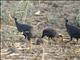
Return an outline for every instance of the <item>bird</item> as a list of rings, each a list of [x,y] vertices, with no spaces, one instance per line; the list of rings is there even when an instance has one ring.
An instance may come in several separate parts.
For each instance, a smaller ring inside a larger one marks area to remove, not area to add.
[[[14,18],[16,25],[18,31],[20,32],[29,31],[30,32],[32,28],[33,27],[27,24],[22,24],[17,22],[17,18],[14,17]]]
[[[54,38],[55,37],[59,38],[60,37],[61,37],[63,41],[63,37],[60,33],[60,35],[56,32],[57,31],[51,28],[45,28],[43,31],[41,38],[45,37],[46,35],[48,38],[48,40]],[[48,41],[48,42],[49,42],[50,41]]]
[[[36,39],[36,45],[38,45],[43,44],[43,40],[39,37],[37,38]]]
[[[77,43],[80,37],[80,29],[76,26],[74,26],[68,23],[68,19],[66,17],[64,18],[65,22],[65,26],[70,37],[70,41],[72,41],[74,37],[76,39],[77,41]]]
[[[29,42],[29,48],[31,49],[32,48],[31,41],[32,33],[33,27],[27,24],[22,24],[18,22],[16,17],[12,17],[14,18],[17,29],[19,32],[22,32],[22,34],[25,38],[26,40],[26,37]]]

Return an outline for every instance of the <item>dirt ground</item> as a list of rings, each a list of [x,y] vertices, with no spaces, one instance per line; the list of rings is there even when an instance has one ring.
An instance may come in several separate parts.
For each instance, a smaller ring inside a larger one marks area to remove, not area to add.
[[[44,44],[39,45],[33,44],[32,46],[32,50],[28,49],[28,45],[26,48],[26,44],[25,47],[21,47],[21,43],[19,42],[15,43],[14,47],[5,48],[1,49],[1,60],[80,60],[80,42],[79,40],[78,45],[75,40],[73,41],[72,41],[68,43],[62,42],[64,43],[59,43],[52,41],[51,44],[47,44],[45,41]],[[25,44],[25,42],[23,43]]]

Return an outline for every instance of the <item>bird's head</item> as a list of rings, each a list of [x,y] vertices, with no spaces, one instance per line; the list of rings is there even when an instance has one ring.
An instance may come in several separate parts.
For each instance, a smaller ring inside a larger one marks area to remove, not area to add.
[[[14,16],[14,20],[17,20],[16,16],[15,18]]]
[[[68,19],[65,17],[64,19],[67,24],[68,20]]]
[[[36,37],[36,45],[44,44],[43,43],[43,42],[42,38],[38,37],[37,39]]]
[[[16,22],[17,18],[15,17],[12,17]]]

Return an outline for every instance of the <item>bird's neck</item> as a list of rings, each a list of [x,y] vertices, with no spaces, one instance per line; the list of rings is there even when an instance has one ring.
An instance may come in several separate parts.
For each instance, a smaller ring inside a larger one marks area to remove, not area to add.
[[[18,24],[17,20],[15,20],[15,23]]]
[[[65,26],[67,27],[68,26],[68,22],[65,22]]]

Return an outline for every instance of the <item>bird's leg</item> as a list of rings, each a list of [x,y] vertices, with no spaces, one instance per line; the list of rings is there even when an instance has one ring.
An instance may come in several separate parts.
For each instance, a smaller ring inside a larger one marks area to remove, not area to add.
[[[48,44],[52,45],[51,44],[51,38],[48,37]]]
[[[48,40],[44,40],[47,45],[49,42]]]
[[[32,40],[30,40],[29,43],[29,48],[31,52],[32,46]]]
[[[71,37],[70,36],[71,40],[70,40],[71,42],[73,38]]]
[[[49,43],[49,40],[46,40],[47,44]]]
[[[49,37],[47,41],[46,39],[46,43],[49,44]]]
[[[77,39],[77,44],[78,42],[78,37]]]

